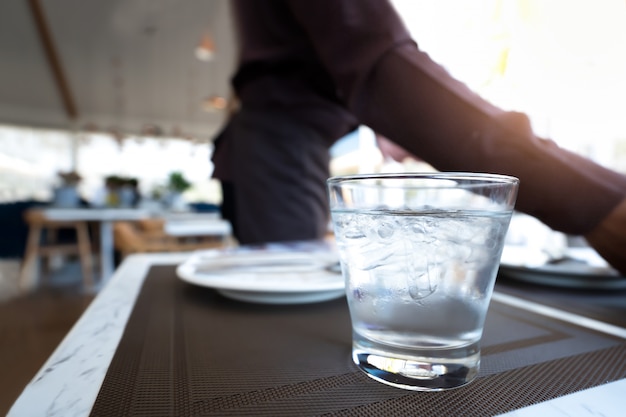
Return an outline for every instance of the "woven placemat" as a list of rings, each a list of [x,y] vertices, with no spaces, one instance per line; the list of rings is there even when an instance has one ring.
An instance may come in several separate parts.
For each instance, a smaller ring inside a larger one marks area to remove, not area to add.
[[[496,290],[520,298],[543,304],[547,304],[558,309],[576,314],[581,314],[587,317],[620,327],[626,328],[626,289],[609,289],[565,288],[535,285],[516,281],[503,276],[499,276],[496,285]]]
[[[467,386],[445,392],[413,392],[389,387],[371,380],[353,365],[350,358],[351,336],[348,308],[343,299],[323,303],[287,306],[260,305],[237,302],[224,298],[212,290],[184,283],[176,277],[175,266],[154,266],[148,274],[92,410],[91,416],[276,416],[320,415],[357,416],[406,415],[436,416],[447,415],[486,416],[505,412],[626,377],[626,346],[624,340],[494,302],[490,306],[483,342],[483,361],[479,378]]]

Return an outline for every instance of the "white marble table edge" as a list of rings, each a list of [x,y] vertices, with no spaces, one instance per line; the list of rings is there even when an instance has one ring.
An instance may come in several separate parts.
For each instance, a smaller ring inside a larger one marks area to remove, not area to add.
[[[187,260],[189,253],[148,254],[127,257],[110,279],[35,376],[27,385],[10,410],[7,416],[88,416],[91,410],[122,335],[140,289],[148,270],[152,265],[163,264],[174,264]]]
[[[17,399],[8,413],[7,417],[30,416],[86,416],[90,413],[131,313],[138,294],[149,268],[154,265],[164,265],[180,263],[189,257],[190,253],[132,255],[126,258],[105,286]],[[623,411],[616,406],[616,399],[621,398],[626,387],[626,378],[504,414],[508,417],[527,417],[539,415],[563,415],[590,416],[597,412],[606,417],[621,416]],[[493,292],[493,300],[625,338],[625,329],[497,292]]]

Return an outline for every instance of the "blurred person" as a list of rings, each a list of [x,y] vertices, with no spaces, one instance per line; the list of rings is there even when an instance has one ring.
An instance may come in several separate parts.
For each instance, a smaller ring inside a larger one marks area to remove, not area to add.
[[[322,238],[327,231],[329,215],[325,181],[329,175],[329,149],[335,141],[363,124],[440,171],[464,171],[509,174],[521,179],[516,209],[535,217],[555,230],[574,235],[583,235],[602,256],[622,273],[626,273],[626,176],[559,147],[552,141],[536,136],[526,115],[502,110],[486,101],[455,79],[418,47],[392,5],[386,0],[323,0],[309,1],[287,0],[233,0],[239,40],[239,63],[232,81],[240,106],[216,139],[213,160],[215,166],[214,176],[221,181],[224,192],[223,216],[232,222],[236,238],[243,244]]]

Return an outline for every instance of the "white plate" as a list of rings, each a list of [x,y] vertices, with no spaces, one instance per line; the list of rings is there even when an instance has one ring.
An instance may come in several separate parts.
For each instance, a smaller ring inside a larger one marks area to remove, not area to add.
[[[233,291],[221,289],[216,290],[224,296],[239,301],[266,304],[300,304],[322,302],[342,297],[346,294],[343,288],[340,290],[313,292],[287,293],[256,292],[252,291]]]
[[[501,260],[499,274],[504,277],[535,284],[567,288],[590,289],[626,289],[626,277],[620,275],[616,270],[612,268],[590,247],[577,247],[567,248],[564,254],[565,258],[557,262],[551,262],[548,256],[541,252],[523,246],[505,245]]]
[[[341,297],[344,293],[344,278],[334,268],[339,258],[333,250],[323,248],[275,245],[269,247],[244,247],[236,249],[203,251],[194,253],[188,260],[177,267],[177,274],[181,279],[192,284],[214,288],[224,296],[241,301],[271,304],[289,304],[319,302]]]

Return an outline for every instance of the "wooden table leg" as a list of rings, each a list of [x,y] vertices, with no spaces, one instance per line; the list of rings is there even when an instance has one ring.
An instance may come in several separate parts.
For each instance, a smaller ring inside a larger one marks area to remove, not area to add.
[[[90,291],[93,290],[95,284],[93,276],[93,269],[91,245],[88,230],[87,222],[76,222],[76,228],[78,247],[83,277],[83,282],[86,290]]]
[[[29,224],[29,230],[24,258],[21,267],[19,281],[19,287],[22,292],[24,292],[31,286],[27,285],[35,281],[35,275],[33,270],[39,258],[39,248],[42,228],[40,223]]]

